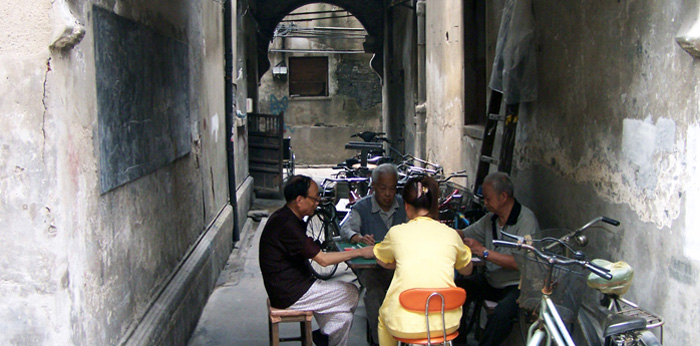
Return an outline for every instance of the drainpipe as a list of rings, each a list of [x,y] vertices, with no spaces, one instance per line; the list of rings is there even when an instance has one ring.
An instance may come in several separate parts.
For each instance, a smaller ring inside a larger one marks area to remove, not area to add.
[[[234,135],[233,126],[235,126],[234,115],[234,101],[233,78],[234,69],[233,52],[233,37],[232,28],[233,22],[232,18],[233,12],[232,0],[224,1],[224,25],[225,57],[225,106],[226,134],[227,142],[226,146],[227,154],[228,179],[229,195],[230,201],[233,211],[233,223],[232,242],[240,241],[236,191],[235,165],[234,150]]]
[[[425,36],[426,26],[426,4],[424,0],[418,0],[416,3],[417,29],[417,96],[414,119],[415,127],[415,156],[420,158],[427,159],[426,154],[426,63],[426,40]]]

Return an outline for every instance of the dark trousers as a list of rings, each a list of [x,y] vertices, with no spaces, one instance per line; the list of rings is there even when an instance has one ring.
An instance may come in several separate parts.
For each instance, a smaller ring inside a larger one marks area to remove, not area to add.
[[[466,315],[467,308],[471,302],[479,302],[485,300],[496,301],[497,305],[494,310],[493,314],[489,316],[480,345],[484,346],[491,345],[496,346],[501,344],[510,334],[514,320],[518,315],[519,308],[517,302],[520,292],[517,285],[508,286],[503,288],[495,288],[489,285],[483,273],[477,273],[468,277],[458,277],[455,281],[457,286],[465,289],[467,293],[467,300],[464,306],[464,311],[460,328],[460,333],[466,332],[467,323],[469,319]],[[474,308],[481,308],[479,305]]]
[[[367,317],[373,344],[378,344],[378,311],[382,304],[393,277],[394,271],[382,268],[376,268],[372,269],[359,269],[356,273],[361,285],[365,288],[364,300]]]

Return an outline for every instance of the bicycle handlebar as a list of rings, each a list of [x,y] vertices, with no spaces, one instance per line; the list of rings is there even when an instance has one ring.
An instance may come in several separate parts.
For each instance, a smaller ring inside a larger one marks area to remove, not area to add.
[[[462,177],[468,178],[470,176],[467,174],[463,172],[465,171],[458,171],[460,172],[456,172],[452,173],[443,179],[437,179],[438,183],[444,183],[448,182],[451,178],[455,178]]]
[[[321,183],[321,187],[325,187],[328,182],[360,182],[369,181],[369,178],[363,177],[351,177],[349,178],[324,178],[323,182]]]
[[[556,245],[568,243],[571,238],[577,236],[585,230],[589,228],[596,223],[601,221],[609,224],[615,226],[619,226],[620,222],[614,219],[604,216],[600,216],[591,220],[587,223],[578,229],[572,232],[567,234],[548,245],[543,249],[549,250],[555,247]]]
[[[614,219],[604,216],[600,216],[593,219],[580,228],[573,232],[575,233],[579,233],[588,228],[594,224],[601,221],[609,224],[615,226],[619,226],[620,222]]]
[[[607,280],[611,280],[613,276],[612,275],[608,269],[599,266],[591,262],[586,261],[585,267],[592,272],[601,277],[606,279]]]
[[[404,161],[416,161],[425,165],[434,167],[437,170],[442,170],[442,166],[438,164],[427,161],[416,157],[410,154],[405,154],[403,157]]]
[[[572,265],[576,264],[580,265],[599,276],[608,280],[612,279],[612,274],[610,274],[608,269],[603,268],[585,260],[580,260],[554,255],[548,255],[540,251],[533,246],[525,243],[522,241],[514,242],[499,240],[493,240],[493,244],[496,246],[510,247],[529,250],[536,254],[540,258],[546,261],[549,265],[553,265],[557,264],[562,265]],[[523,239],[523,237],[514,236],[517,238]]]

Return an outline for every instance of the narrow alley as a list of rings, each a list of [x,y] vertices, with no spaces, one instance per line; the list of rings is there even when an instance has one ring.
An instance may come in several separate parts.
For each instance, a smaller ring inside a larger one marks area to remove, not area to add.
[[[354,186],[341,192],[347,200],[369,192],[369,171],[382,161],[443,178],[452,175],[461,188],[440,190],[444,209],[444,220],[460,233],[487,211],[495,215],[482,243],[463,236],[487,270],[509,269],[513,275],[491,285],[515,302],[517,278],[541,282],[510,256],[500,257],[496,219],[504,229],[527,213],[530,229],[578,232],[567,240],[584,249],[585,261],[625,268],[624,296],[650,313],[614,338],[649,336],[668,346],[694,345],[700,334],[700,196],[700,1],[678,0],[559,1],[553,0],[40,0],[0,2],[0,195],[0,345],[209,345],[268,344],[264,291],[257,266],[257,243],[264,218],[248,218],[249,211],[277,209],[286,176],[306,172],[318,180],[333,173],[326,168],[344,163]],[[576,326],[574,341],[587,346],[604,342],[600,319],[589,316],[601,307],[601,295],[618,296],[601,285],[592,288],[579,279],[580,295],[571,300],[570,318]],[[366,314],[361,302],[353,324],[351,346],[366,346]],[[492,172],[509,181],[501,191],[483,182]],[[501,215],[486,203],[486,192],[503,199]],[[516,310],[514,304],[484,305],[484,311]],[[334,280],[355,281],[350,271],[341,267]],[[591,220],[599,220],[581,237],[580,227]],[[361,133],[381,134],[370,144]],[[498,326],[508,326],[516,320],[503,318]],[[429,162],[441,168],[428,171]]]

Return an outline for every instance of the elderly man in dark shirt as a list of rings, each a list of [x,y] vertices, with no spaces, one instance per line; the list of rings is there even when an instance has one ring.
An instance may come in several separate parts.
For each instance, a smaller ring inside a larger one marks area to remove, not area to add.
[[[352,323],[354,311],[358,302],[358,290],[353,284],[337,281],[322,281],[314,278],[308,260],[312,259],[323,266],[339,263],[357,257],[373,258],[372,246],[350,251],[325,253],[311,238],[306,236],[306,224],[303,220],[304,216],[312,215],[319,201],[318,186],[312,179],[306,176],[293,176],[283,189],[287,204],[273,213],[268,220],[261,236],[259,248],[259,261],[265,287],[272,306],[276,308],[313,311],[321,331],[314,331],[314,342],[318,345],[324,343],[319,340],[327,339],[330,345],[346,345]]]

